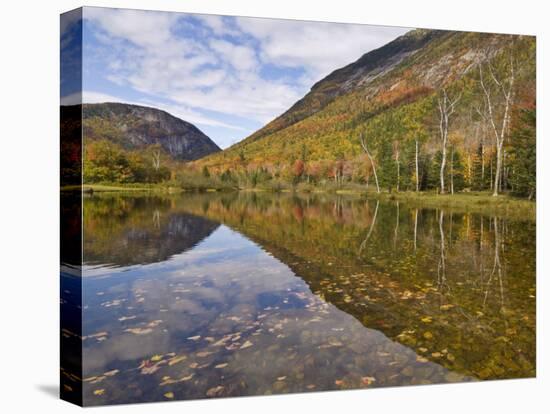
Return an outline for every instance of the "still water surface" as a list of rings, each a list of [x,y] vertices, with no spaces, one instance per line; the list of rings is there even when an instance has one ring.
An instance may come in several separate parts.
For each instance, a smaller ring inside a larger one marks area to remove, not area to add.
[[[320,195],[302,196],[234,193],[166,196],[98,195],[84,198],[83,328],[83,396],[86,405],[266,394],[529,377],[535,376],[535,223],[483,215],[410,207],[403,203]]]

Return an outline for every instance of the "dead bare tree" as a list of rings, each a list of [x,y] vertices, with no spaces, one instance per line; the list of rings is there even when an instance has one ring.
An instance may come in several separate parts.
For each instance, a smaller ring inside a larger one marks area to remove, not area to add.
[[[380,189],[376,171],[375,163],[374,162],[370,152],[368,148],[367,142],[365,138],[363,133],[361,133],[359,137],[360,141],[360,143],[367,156],[368,157],[372,167],[376,185],[377,191],[377,193],[380,193]]]
[[[480,85],[483,92],[485,110],[478,109],[478,113],[486,120],[495,137],[495,145],[497,161],[496,165],[495,178],[493,184],[493,196],[498,196],[499,186],[501,179],[503,159],[503,145],[508,133],[510,122],[511,108],[514,96],[514,87],[515,77],[513,56],[510,54],[510,59],[507,78],[503,79],[498,78],[490,62],[486,63],[491,79],[502,98],[501,113],[501,118],[499,119],[496,102],[492,95],[492,88],[484,81],[483,64],[479,64]]]
[[[438,104],[440,119],[439,125],[442,157],[440,171],[440,184],[441,188],[440,190],[441,194],[445,194],[445,180],[444,175],[446,163],[446,155],[449,131],[450,121],[451,117],[455,111],[457,105],[462,95],[460,94],[453,98],[449,97],[445,88],[443,88],[438,97]]]

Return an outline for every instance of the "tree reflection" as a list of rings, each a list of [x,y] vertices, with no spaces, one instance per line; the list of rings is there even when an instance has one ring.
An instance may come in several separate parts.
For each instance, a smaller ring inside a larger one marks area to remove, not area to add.
[[[438,224],[439,222],[439,232],[440,236],[439,251],[440,251],[439,258],[437,274],[437,282],[438,290],[441,291],[446,288],[446,289],[451,290],[450,289],[447,283],[446,266],[445,236],[443,227],[444,219],[444,214],[443,210],[440,210]]]
[[[499,220],[496,216],[492,218],[494,233],[494,257],[492,270],[487,281],[485,291],[483,302],[483,306],[486,307],[488,296],[495,279],[497,280],[500,300],[500,309],[502,309],[504,305],[503,269],[501,262],[501,250],[503,250],[503,246],[500,235],[501,230],[499,224]]]
[[[534,225],[492,217],[488,228],[485,216],[419,208],[412,209],[406,204],[322,194],[301,195],[283,194],[186,194],[169,200],[123,199],[115,203],[120,212],[105,200],[85,205],[85,231],[94,239],[85,251],[96,260],[128,260],[119,252],[124,243],[133,244],[132,249],[124,247],[126,253],[154,251],[147,259],[165,257],[202,240],[221,223],[242,234],[283,263],[319,297],[359,320],[364,326],[382,331],[384,335],[412,348],[419,354],[455,371],[481,378],[502,378],[531,376],[534,371],[535,341],[535,302],[524,292],[534,292],[535,274],[534,270],[535,236]],[[513,280],[504,280],[505,266],[516,275]],[[412,243],[399,242],[399,236],[410,235]],[[511,306],[504,312],[504,291]],[[491,294],[498,291],[499,304],[491,300]],[[505,242],[509,247],[505,261],[503,256]],[[178,248],[159,247],[163,242]],[[365,261],[364,252],[368,247],[369,257]],[[494,239],[494,250],[487,246]]]
[[[366,236],[363,240],[360,245],[359,251],[359,255],[361,255],[367,244],[367,243],[371,236],[376,222],[376,218],[378,213],[379,202],[377,199],[375,209],[372,220],[370,225],[369,230]],[[367,208],[368,206],[368,201],[366,204]]]

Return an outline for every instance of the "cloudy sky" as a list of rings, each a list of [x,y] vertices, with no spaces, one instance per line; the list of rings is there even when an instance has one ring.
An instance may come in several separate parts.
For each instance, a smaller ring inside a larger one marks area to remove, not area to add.
[[[85,8],[83,15],[83,101],[88,103],[103,102],[124,102],[157,107],[194,124],[224,148],[244,138],[287,109],[307,92],[313,84],[334,70],[354,61],[367,52],[383,45],[409,30],[405,28],[218,16],[116,9]],[[71,19],[62,22],[62,47],[70,45],[71,31]],[[65,87],[62,78],[62,104],[69,104],[75,99],[70,88]]]

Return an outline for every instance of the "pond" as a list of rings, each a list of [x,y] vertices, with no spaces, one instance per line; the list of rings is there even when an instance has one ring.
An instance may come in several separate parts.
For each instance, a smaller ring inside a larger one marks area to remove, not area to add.
[[[83,264],[81,279],[66,268],[62,276],[62,307],[76,303],[82,281],[82,333],[71,331],[71,321],[62,321],[62,340],[82,342],[83,404],[91,405],[364,388],[529,377],[535,376],[536,324],[535,223],[493,216],[408,206],[402,202],[367,199],[357,196],[242,193],[237,192],[171,195],[101,194],[83,198]],[[61,368],[66,378],[74,377],[69,363]]]

